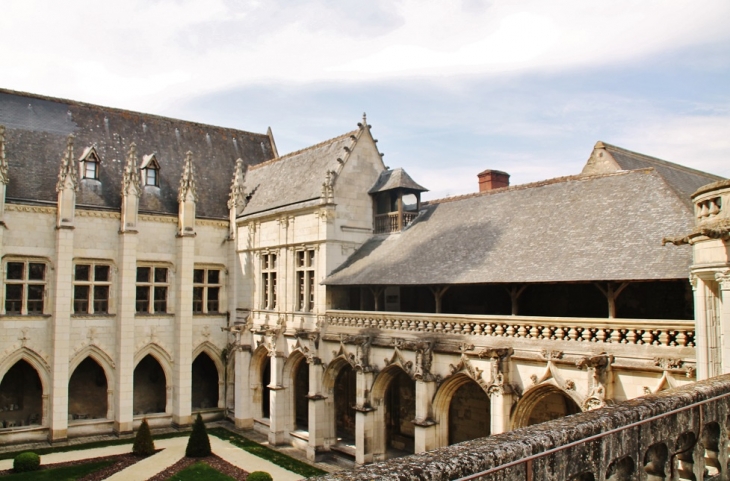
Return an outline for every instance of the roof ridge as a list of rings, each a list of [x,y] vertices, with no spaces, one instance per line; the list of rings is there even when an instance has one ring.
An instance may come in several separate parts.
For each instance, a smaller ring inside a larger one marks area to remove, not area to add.
[[[89,108],[101,109],[121,114],[130,114],[154,118],[175,123],[181,122],[203,128],[208,128],[223,129],[229,131],[241,132],[242,133],[269,138],[267,134],[254,132],[211,124],[206,124],[198,122],[155,114],[142,112],[95,104],[58,97],[54,97],[2,88],[0,88],[0,93],[32,98],[42,100],[62,103]]]
[[[662,166],[669,167],[689,173],[722,179],[722,177],[713,174],[672,162],[661,159],[641,153],[633,151],[601,141],[600,142],[608,151],[612,150],[616,151],[643,159],[651,163],[655,163]]]
[[[300,149],[255,165],[253,166],[249,166],[249,170],[255,170],[259,168],[267,166],[282,160],[286,160],[300,154],[323,146],[353,135],[357,133],[359,130],[354,130],[307,147]]]
[[[646,173],[657,172],[652,166],[648,168],[629,170],[620,170],[615,172],[586,175],[576,174],[568,176],[564,176],[535,182],[499,188],[483,192],[477,192],[438,199],[431,200],[424,202],[424,205],[430,205],[457,201],[496,194],[541,187],[575,180],[579,181],[630,174],[635,173]]]

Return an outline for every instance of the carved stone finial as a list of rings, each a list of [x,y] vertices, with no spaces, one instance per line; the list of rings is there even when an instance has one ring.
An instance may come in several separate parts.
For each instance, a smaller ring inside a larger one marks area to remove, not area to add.
[[[7,162],[5,154],[5,127],[2,125],[0,125],[0,183],[7,185],[9,183],[8,168]]]
[[[141,191],[141,184],[137,160],[137,152],[135,143],[131,143],[127,156],[123,175],[122,186],[122,191],[123,195],[135,195],[139,198]]]
[[[730,270],[723,270],[725,271],[715,273],[715,278],[722,290],[730,290]]]
[[[78,176],[73,152],[74,144],[74,135],[68,135],[66,150],[62,159],[61,165],[58,177],[58,182],[56,187],[56,191],[59,192],[70,187],[74,191],[78,191]]]
[[[181,178],[178,199],[179,202],[185,202],[191,195],[193,201],[197,201],[196,185],[194,172],[193,159],[193,155],[191,151],[187,151],[185,159],[183,173]]]
[[[244,207],[246,203],[246,196],[244,190],[244,185],[245,175],[243,171],[243,159],[237,159],[228,202],[227,204],[229,209],[236,209]]]

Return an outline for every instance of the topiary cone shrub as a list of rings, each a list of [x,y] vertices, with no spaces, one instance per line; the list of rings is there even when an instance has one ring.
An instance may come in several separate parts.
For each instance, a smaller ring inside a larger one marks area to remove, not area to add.
[[[261,471],[254,471],[247,476],[246,481],[273,481],[273,479],[271,475],[267,472]]]
[[[38,470],[40,466],[40,456],[33,452],[24,452],[17,455],[14,459],[13,466],[13,470],[17,473],[27,472],[34,471]]]
[[[132,451],[133,455],[144,457],[149,456],[155,453],[155,448],[150,429],[146,419],[144,419],[136,435]]]
[[[198,414],[193,426],[192,432],[189,439],[186,449],[186,457],[190,457],[195,458],[209,456],[211,452],[210,442],[208,436],[204,423],[200,414]]]

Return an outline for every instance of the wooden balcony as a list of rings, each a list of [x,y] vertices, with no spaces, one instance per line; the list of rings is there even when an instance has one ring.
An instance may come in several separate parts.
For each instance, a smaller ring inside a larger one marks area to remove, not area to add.
[[[402,229],[399,224],[399,212],[392,212],[390,213],[375,215],[374,230],[375,235],[376,234],[398,232]],[[403,212],[403,222],[402,224],[403,228],[407,227],[417,216],[417,212]]]

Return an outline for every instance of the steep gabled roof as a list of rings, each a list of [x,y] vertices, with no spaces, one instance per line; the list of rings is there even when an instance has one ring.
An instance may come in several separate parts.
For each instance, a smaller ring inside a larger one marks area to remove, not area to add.
[[[724,179],[718,176],[621,148],[604,142],[597,142],[591,155],[583,170],[583,174],[592,174],[614,172],[620,170],[633,170],[649,168],[655,169],[666,181],[684,203],[691,207],[691,195],[703,185]]]
[[[139,156],[155,153],[160,166],[159,188],[146,188],[140,198],[140,212],[178,213],[177,193],[186,152],[193,151],[199,200],[196,206],[197,216],[226,219],[228,193],[225,187],[230,184],[237,158],[242,158],[247,165],[260,163],[274,157],[270,136],[163,117],[31,94],[0,89],[0,125],[6,125],[6,154],[8,159],[10,181],[7,191],[8,202],[57,202],[55,186],[68,135],[73,134],[77,153],[95,144],[100,160],[99,181],[80,181],[76,205],[95,208],[120,209],[123,169],[131,143],[136,143]]]
[[[662,247],[662,238],[666,233],[683,232],[693,225],[694,216],[654,168],[608,174],[572,176],[441,201],[431,201],[409,227],[399,234],[373,236],[323,283],[330,285],[393,285],[538,282],[563,282],[613,280],[652,280],[685,278],[690,264],[691,252],[689,246]]]
[[[243,212],[243,216],[321,198],[322,193],[322,184],[325,180],[328,171],[337,171],[343,159],[354,146],[362,130],[355,130],[312,146],[249,168],[245,180],[245,189],[250,198]]]
[[[368,194],[373,194],[379,192],[401,188],[419,192],[427,192],[428,190],[415,182],[402,168],[396,168],[398,169],[382,171],[375,185],[369,190]]]

